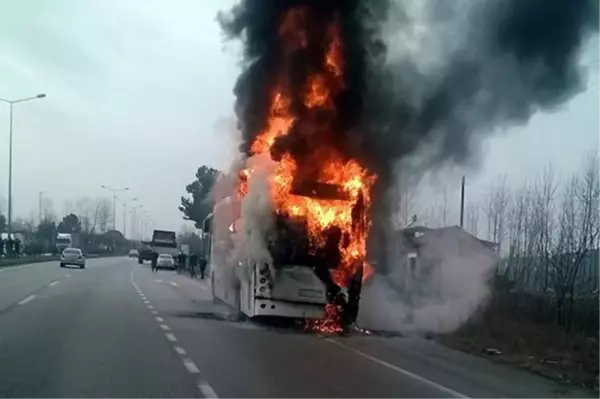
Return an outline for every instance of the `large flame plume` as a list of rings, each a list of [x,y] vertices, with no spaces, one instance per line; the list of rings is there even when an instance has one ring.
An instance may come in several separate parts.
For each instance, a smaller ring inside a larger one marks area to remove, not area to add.
[[[337,285],[345,287],[360,265],[366,268],[365,277],[371,274],[370,266],[363,264],[366,254],[366,242],[369,226],[368,221],[357,227],[352,212],[358,201],[363,201],[366,212],[370,204],[370,189],[377,178],[355,160],[349,159],[339,152],[339,147],[328,142],[328,138],[340,137],[327,131],[336,128],[333,124],[336,112],[334,98],[345,89],[344,72],[343,45],[339,36],[338,18],[334,18],[328,25],[324,37],[309,38],[307,9],[299,6],[285,12],[279,24],[278,35],[284,50],[280,70],[272,85],[268,116],[265,128],[251,144],[251,155],[269,154],[279,162],[270,180],[271,194],[278,213],[295,217],[306,217],[308,224],[311,243],[316,249],[324,244],[324,231],[335,225],[342,230],[345,239],[340,242],[341,264],[332,274]],[[287,84],[289,71],[287,67],[293,62],[293,55],[316,44],[326,48],[321,66],[306,77],[303,93],[292,93],[293,86]],[[304,195],[296,195],[294,187],[315,182],[339,187],[347,198],[341,199],[326,199]],[[277,148],[278,139],[292,135],[300,136],[293,140],[302,141],[311,148],[309,155],[297,160],[291,153],[282,151]],[[244,169],[241,173],[239,192],[243,195],[247,192],[247,180],[253,169]],[[304,109],[300,112],[293,112],[293,97],[300,97]]]
[[[327,23],[322,35],[308,34],[310,9],[299,6],[291,8],[282,14],[278,25],[277,36],[282,49],[276,76],[270,82],[268,111],[264,127],[250,144],[250,156],[267,154],[278,163],[269,177],[270,194],[277,214],[293,218],[303,218],[307,222],[310,245],[313,251],[326,246],[327,230],[336,227],[341,231],[342,238],[339,242],[340,265],[331,271],[333,281],[340,287],[347,287],[353,277],[360,271],[364,279],[371,275],[372,269],[366,262],[367,237],[370,225],[367,217],[371,201],[370,191],[377,177],[357,161],[342,152],[343,145],[334,141],[344,136],[334,130],[344,128],[337,125],[338,113],[336,103],[345,90],[344,47],[339,34],[339,20],[336,15]],[[323,53],[318,63],[304,69],[306,76],[301,77],[302,85],[290,84],[290,73],[294,73],[294,59],[305,51],[313,51],[322,47]],[[248,193],[248,181],[255,169],[247,168],[240,171],[238,192],[242,197]],[[328,306],[326,326],[333,325],[338,318]]]

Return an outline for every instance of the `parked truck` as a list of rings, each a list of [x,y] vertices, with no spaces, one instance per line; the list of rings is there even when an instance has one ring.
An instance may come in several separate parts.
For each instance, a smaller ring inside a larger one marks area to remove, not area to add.
[[[142,241],[142,247],[139,248],[138,253],[138,264],[143,264],[144,261],[152,261],[154,257],[153,254],[151,246],[151,241]]]
[[[155,262],[160,254],[168,254],[172,255],[175,261],[174,268],[176,268],[179,258],[180,250],[176,234],[174,231],[160,230],[153,230],[152,240],[149,243],[148,250],[144,253],[140,252],[140,256],[137,263],[141,263],[146,259],[146,255],[150,257],[152,262]]]
[[[56,249],[58,253],[62,253],[64,249],[69,248],[78,248],[83,250],[83,244],[81,236],[79,233],[58,233],[55,240]]]

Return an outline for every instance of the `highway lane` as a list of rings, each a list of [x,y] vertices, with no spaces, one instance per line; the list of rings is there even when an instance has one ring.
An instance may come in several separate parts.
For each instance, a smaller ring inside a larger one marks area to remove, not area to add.
[[[35,291],[23,291],[18,297],[26,298],[36,291],[34,299],[21,305],[14,306],[0,315],[0,396],[5,397],[199,397],[195,379],[189,375],[164,337],[163,333],[131,285],[129,278],[131,266],[125,259],[114,259],[91,260],[90,267],[83,270],[61,270],[57,264],[17,269],[10,273],[19,273],[19,277],[3,272],[0,276],[0,292],[13,282],[31,278],[35,283],[18,285]],[[52,286],[48,280],[62,276],[58,283]],[[42,290],[38,286],[44,280],[49,283]],[[56,268],[57,272],[47,270],[48,267]],[[39,272],[43,277],[36,277]]]
[[[79,270],[74,267],[60,268],[57,261],[44,262],[27,264],[15,266],[9,266],[0,268],[0,314],[6,311],[17,304],[20,300],[25,300],[32,295],[36,295],[38,291],[42,290],[52,283],[57,284],[56,282],[70,275],[72,270]],[[103,265],[123,262],[121,258],[107,258],[103,259],[89,259],[87,262],[87,268],[94,268]]]
[[[212,304],[208,284],[166,271],[152,273],[147,265],[139,266],[133,259],[114,258],[93,260],[86,270],[63,270],[56,265],[38,265],[0,272],[0,293],[10,288],[10,294],[0,296],[0,332],[0,397],[372,397],[589,397],[588,393],[565,388],[544,379],[504,367],[414,338],[351,337],[347,338],[326,338],[279,329],[269,329],[253,323],[224,321],[210,316],[226,311]]]

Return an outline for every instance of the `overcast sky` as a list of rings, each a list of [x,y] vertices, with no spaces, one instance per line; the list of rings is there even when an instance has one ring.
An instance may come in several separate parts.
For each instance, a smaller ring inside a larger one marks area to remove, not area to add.
[[[232,88],[238,73],[235,46],[224,44],[215,17],[218,9],[228,9],[233,1],[183,0],[0,0],[0,97],[13,99],[46,93],[48,98],[15,105],[13,168],[13,210],[16,216],[37,215],[38,193],[52,199],[56,213],[63,214],[65,201],[85,196],[95,197],[110,196],[100,185],[131,188],[126,198],[136,197],[160,227],[179,230],[183,223],[177,207],[198,166],[204,164],[226,169],[234,156],[233,103]],[[505,173],[515,181],[538,171],[551,160],[558,170],[569,172],[590,148],[598,148],[598,41],[584,53],[584,61],[592,66],[589,89],[552,115],[537,115],[527,126],[511,130],[484,143],[485,161],[481,170],[470,172],[471,193],[479,193],[494,175]],[[8,105],[0,103],[0,196],[7,196],[8,162]],[[117,217],[117,227],[121,228],[122,217]]]

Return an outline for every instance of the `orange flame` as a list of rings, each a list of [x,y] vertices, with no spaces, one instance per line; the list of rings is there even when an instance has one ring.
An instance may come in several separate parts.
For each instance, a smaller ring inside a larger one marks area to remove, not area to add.
[[[366,241],[370,225],[367,221],[357,228],[353,216],[353,209],[362,197],[365,214],[370,206],[370,190],[375,181],[376,177],[356,161],[343,156],[333,146],[319,142],[318,148],[311,148],[310,159],[302,160],[316,166],[316,182],[334,185],[343,191],[347,199],[341,200],[314,198],[292,194],[292,185],[299,172],[299,166],[290,154],[283,154],[270,178],[271,196],[279,214],[306,217],[311,244],[316,248],[324,245],[324,231],[333,226],[339,227],[348,239],[340,245],[341,263],[332,273],[333,282],[344,288],[359,267],[363,266],[363,280],[372,275],[372,268],[365,262],[366,252]],[[331,23],[327,32],[322,72],[308,77],[302,100],[308,110],[335,112],[334,96],[344,89],[344,68],[343,47],[339,32],[339,23],[336,17]],[[280,76],[276,79],[271,96],[267,121],[264,129],[251,144],[252,155],[269,154],[276,140],[280,137],[288,135],[297,118],[291,110],[292,97],[286,86],[285,71],[280,71]],[[288,12],[281,21],[278,32],[287,54],[308,47],[307,25],[305,8],[296,8]],[[340,327],[340,316],[338,306],[329,304],[326,308],[326,319],[320,323],[313,322],[312,328],[324,332],[337,332]],[[253,171],[247,169],[240,172],[238,191],[241,196],[248,193],[248,179]],[[310,126],[311,121],[304,121]]]

